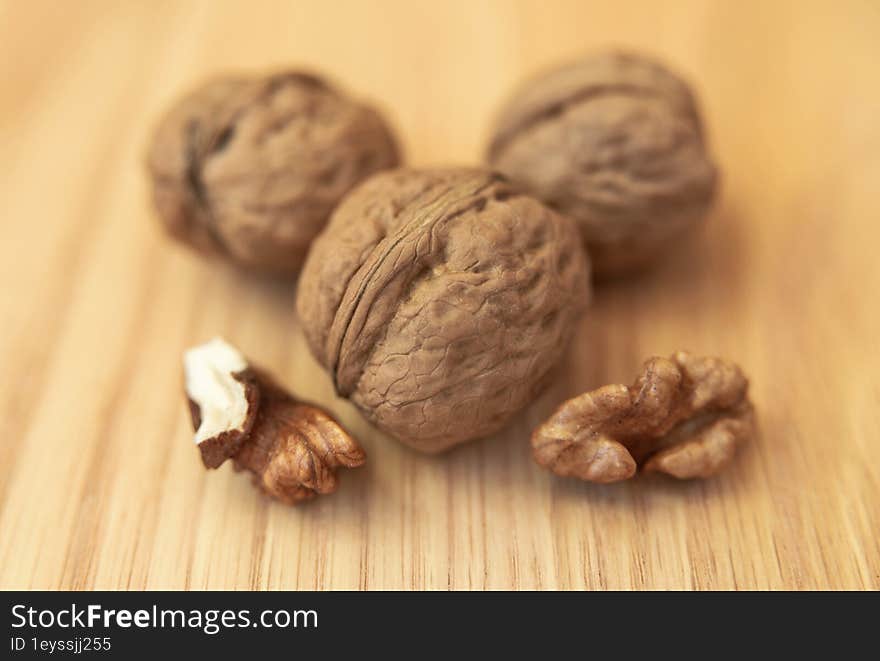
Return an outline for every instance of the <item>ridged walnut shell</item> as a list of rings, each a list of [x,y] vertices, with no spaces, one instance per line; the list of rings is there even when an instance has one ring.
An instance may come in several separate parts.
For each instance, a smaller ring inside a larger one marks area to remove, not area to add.
[[[182,98],[162,118],[153,137],[147,160],[155,206],[168,233],[204,253],[219,255],[252,270],[287,274],[299,271],[313,237],[323,228],[337,203],[353,186],[377,171],[398,165],[398,150],[388,126],[376,111],[347,97],[317,77],[297,71],[257,77],[229,76],[209,81]]]
[[[707,152],[696,102],[686,82],[652,59],[628,53],[612,52],[589,57],[539,76],[523,85],[503,107],[494,129],[488,153],[489,163],[550,205],[577,220],[591,257],[594,273],[600,277],[614,276],[643,267],[665,252],[670,245],[707,213],[716,187],[716,169]]]
[[[559,361],[589,296],[588,264],[574,224],[494,174],[479,170],[459,169],[421,171],[402,169],[376,175],[348,195],[314,243],[300,278],[297,308],[311,351],[331,373],[338,393],[351,399],[369,420],[404,443],[426,452],[436,452],[495,432],[538,394],[555,364]]]

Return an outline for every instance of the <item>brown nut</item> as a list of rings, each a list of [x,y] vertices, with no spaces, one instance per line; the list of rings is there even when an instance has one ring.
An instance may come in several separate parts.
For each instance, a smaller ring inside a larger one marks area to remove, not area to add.
[[[719,471],[733,458],[736,448],[754,434],[753,408],[747,397],[748,381],[737,366],[716,358],[695,357],[685,352],[678,352],[668,359],[654,357],[646,361],[643,373],[632,386],[608,385],[566,401],[549,419],[533,432],[531,442],[535,461],[558,475],[605,483],[631,478],[640,465],[644,470],[666,473],[680,479],[709,477]]]
[[[297,310],[312,352],[332,375],[338,393],[351,399],[372,423],[419,450],[433,453],[493,433],[536,396],[563,352],[589,296],[588,267],[574,223],[514,188],[500,176],[474,169],[418,170],[403,169],[378,174],[357,188],[341,203],[324,232],[316,239],[300,277]]]
[[[686,83],[659,63],[639,55],[615,52],[594,55],[544,74],[526,83],[504,106],[493,131],[487,158],[492,167],[524,185],[529,191],[578,222],[597,276],[606,277],[628,272],[650,263],[707,213],[716,187],[716,169],[707,153],[696,103]]]
[[[356,441],[328,414],[317,407],[296,401],[261,370],[251,367],[237,350],[218,338],[187,351],[184,361],[186,388],[197,443],[206,467],[215,468],[231,457],[237,470],[249,470],[254,476],[254,482],[269,495],[285,503],[294,504],[321,494],[333,493],[337,486],[336,469],[340,467],[357,467],[365,462],[365,454]]]
[[[265,76],[228,76],[208,81],[177,102],[160,121],[147,156],[155,206],[167,232],[203,253],[222,256],[249,269],[286,274],[298,271],[312,239],[321,230],[336,204],[351,188],[372,173],[399,164],[398,149],[387,125],[375,110],[350,99],[315,76],[295,71]]]

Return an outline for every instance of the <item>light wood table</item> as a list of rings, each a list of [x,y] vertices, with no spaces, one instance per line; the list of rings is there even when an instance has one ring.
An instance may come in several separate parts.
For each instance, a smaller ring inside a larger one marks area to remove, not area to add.
[[[39,2],[0,4],[0,195],[2,214],[0,313],[0,588],[879,588],[880,577],[880,4],[873,2],[287,2]],[[700,93],[713,149],[723,171],[723,192],[706,228],[649,275],[600,288],[555,386],[504,433],[437,458],[417,455],[370,428],[350,404],[334,397],[330,381],[308,353],[294,314],[294,286],[251,279],[199,259],[164,238],[151,212],[141,164],[150,123],[177,92],[213,71],[299,64],[327,72],[351,91],[378,101],[394,121],[412,165],[474,163],[480,158],[493,110],[522,76],[595,47],[623,45],[658,54],[687,74]],[[750,374],[762,432],[723,476],[698,484],[648,478],[606,488],[558,479],[531,463],[527,439],[531,428],[563,397],[607,382],[630,382],[644,358],[680,348],[734,359]],[[200,466],[181,394],[180,352],[219,333],[277,372],[298,395],[327,404],[362,440],[370,456],[366,468],[344,473],[338,494],[294,510],[267,501],[228,466],[210,474]]]

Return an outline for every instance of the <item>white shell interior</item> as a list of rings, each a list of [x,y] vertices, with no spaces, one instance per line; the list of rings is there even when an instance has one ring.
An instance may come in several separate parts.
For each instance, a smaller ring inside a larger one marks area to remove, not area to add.
[[[247,417],[248,407],[244,385],[231,376],[247,368],[247,362],[240,352],[219,337],[186,351],[184,359],[185,386],[188,397],[200,407],[201,423],[194,436],[194,442],[198,444],[225,431],[242,430]]]

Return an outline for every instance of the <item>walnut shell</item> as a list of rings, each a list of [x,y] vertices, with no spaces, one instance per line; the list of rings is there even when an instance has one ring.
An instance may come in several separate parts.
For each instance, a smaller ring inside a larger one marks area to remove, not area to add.
[[[159,122],[148,155],[148,169],[152,179],[154,204],[168,232],[203,253],[221,255],[249,269],[280,273],[298,272],[312,239],[322,229],[339,200],[356,184],[378,170],[398,165],[398,151],[389,128],[375,110],[348,98],[317,77],[304,73],[290,72],[258,77],[228,76],[209,81],[182,98]]]
[[[562,354],[589,296],[588,264],[575,225],[493,173],[472,169],[418,170],[401,169],[377,174],[347,196],[313,245],[300,278],[297,308],[311,351],[331,373],[338,393],[351,399],[370,421],[406,444],[430,453],[494,433],[536,396]]]
[[[647,265],[707,213],[716,187],[716,168],[708,156],[694,96],[684,81],[654,60],[633,54],[614,52],[591,56],[540,76],[525,84],[504,106],[494,129],[488,153],[490,164],[560,211],[577,220],[590,253],[595,274],[600,277],[618,275]]]

